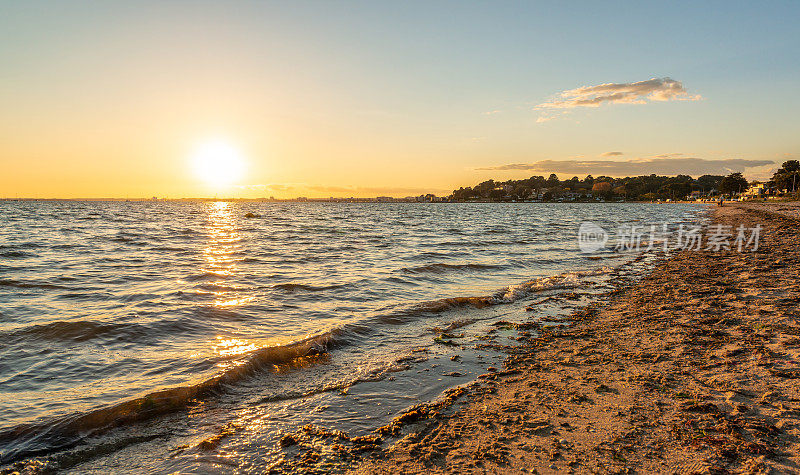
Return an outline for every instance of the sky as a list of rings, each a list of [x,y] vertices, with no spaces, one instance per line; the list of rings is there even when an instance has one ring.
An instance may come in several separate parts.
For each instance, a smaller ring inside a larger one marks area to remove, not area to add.
[[[639,2],[299,1],[41,2],[0,2],[0,198],[253,197],[406,196],[431,192],[440,195],[487,179],[508,180],[556,172],[559,176],[728,173],[742,170],[749,179],[767,178],[783,161],[800,157],[798,126],[800,62],[800,2]],[[199,171],[198,157],[212,155],[212,168]],[[233,175],[219,168],[230,158],[241,171]]]

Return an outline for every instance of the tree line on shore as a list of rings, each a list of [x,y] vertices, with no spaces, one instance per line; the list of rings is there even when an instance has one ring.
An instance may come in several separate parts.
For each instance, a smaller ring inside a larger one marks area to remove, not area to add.
[[[501,181],[487,180],[473,187],[463,187],[453,191],[451,198],[458,201],[481,200],[491,200],[495,201],[512,200],[540,199],[545,201],[567,197],[573,199],[611,199],[646,200],[683,198],[695,190],[707,193],[717,190],[725,176],[705,175],[695,179],[687,175],[672,176],[646,175],[633,177],[617,178],[603,176],[593,177],[591,174],[580,180],[577,176],[561,181],[556,174],[551,174],[547,179],[542,176],[533,176],[526,179]]]
[[[576,176],[561,181],[555,173],[546,178],[537,175],[526,179],[501,181],[488,180],[471,187],[462,187],[452,192],[450,199],[456,201],[484,200],[495,201],[518,201],[536,199],[546,201],[566,198],[572,200],[613,200],[618,199],[631,200],[684,199],[695,192],[700,196],[736,195],[747,190],[751,184],[739,172],[726,175],[703,175],[695,179],[688,175],[662,176],[656,174],[619,178],[589,175],[582,179]],[[796,159],[785,162],[766,185],[768,189],[793,191],[800,186],[800,164]]]

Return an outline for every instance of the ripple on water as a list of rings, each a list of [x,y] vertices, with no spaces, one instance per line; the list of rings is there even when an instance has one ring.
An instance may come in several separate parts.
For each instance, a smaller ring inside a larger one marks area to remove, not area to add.
[[[335,394],[360,381],[375,381],[404,366],[396,360],[419,346],[435,351],[431,331],[435,321],[478,321],[551,292],[588,290],[590,276],[574,272],[603,265],[579,253],[574,239],[578,223],[589,216],[607,225],[639,219],[695,220],[699,214],[686,207],[634,205],[585,208],[528,204],[454,204],[450,205],[180,202],[0,202],[0,213],[6,220],[0,230],[0,298],[3,302],[0,345],[0,414],[13,414],[13,428],[0,421],[0,464],[36,453],[47,456],[82,439],[95,460],[117,447],[92,445],[91,435],[184,410],[196,411],[204,417],[180,419],[187,425],[207,418],[210,403],[228,404],[231,413],[278,400],[327,391]],[[429,396],[405,390],[440,384],[432,372],[413,375],[398,400]],[[351,403],[343,414],[369,421],[377,405]],[[309,412],[291,412],[312,398],[301,399],[283,408],[283,420],[318,417]],[[167,426],[162,445],[180,446]],[[223,356],[219,341],[233,342]],[[249,220],[241,218],[250,211],[263,217]],[[166,471],[156,462],[145,471]],[[226,422],[227,409],[214,417]],[[470,324],[454,327],[467,333]]]

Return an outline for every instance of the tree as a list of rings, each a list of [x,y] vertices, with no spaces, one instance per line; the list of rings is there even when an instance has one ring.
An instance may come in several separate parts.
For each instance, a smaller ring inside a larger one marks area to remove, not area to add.
[[[670,178],[667,181],[663,186],[659,188],[659,192],[665,197],[675,199],[681,199],[690,194],[694,180],[690,176],[684,175],[678,175],[678,176]]]
[[[721,182],[724,177],[716,175],[701,175],[696,181],[697,186],[699,186],[701,191],[705,194],[711,193],[712,190],[718,190]]]
[[[683,198],[694,190],[702,190],[706,195],[721,189],[723,180],[725,181],[724,193],[744,192],[749,186],[741,173],[734,173],[728,176],[704,175],[694,180],[689,175],[661,176],[654,174],[620,178],[601,176],[596,177],[588,176],[580,181],[576,176],[560,182],[555,173],[548,178],[541,176],[532,176],[526,179],[499,182],[488,180],[471,187],[461,188],[453,191],[452,198],[458,201],[477,199],[497,200],[526,199],[530,196],[536,197],[543,191],[550,191],[544,200],[550,200],[560,197],[567,187],[574,192],[589,194],[607,199],[623,195],[627,199],[654,200],[652,199]],[[800,191],[800,163],[794,159],[784,163],[782,168],[778,170],[769,185],[773,188],[779,186],[784,189]]]
[[[724,194],[732,194],[744,191],[748,188],[749,185],[747,181],[739,171],[735,173],[732,173],[724,178],[721,182],[719,187],[719,191]]]
[[[609,192],[612,188],[611,183],[607,182],[596,182],[592,187],[592,192],[596,194],[600,194]]]
[[[505,193],[503,189],[495,188],[497,189],[492,189],[487,196],[493,200],[500,200],[504,198],[505,194]]]
[[[545,185],[546,181],[543,176],[533,176],[526,180],[525,180],[530,188],[538,195],[540,191]]]
[[[531,194],[531,188],[523,184],[519,184],[514,187],[512,194],[512,199],[521,200],[527,199]]]
[[[797,160],[790,160],[783,163],[781,168],[777,170],[770,181],[771,185],[781,190],[797,191],[800,187],[800,162]]]
[[[563,185],[573,191],[577,190],[579,188],[580,182],[579,178],[575,175],[573,178],[564,181]]]
[[[462,201],[470,199],[474,193],[471,187],[464,188],[462,187],[452,193],[452,197],[454,200],[458,200]]]

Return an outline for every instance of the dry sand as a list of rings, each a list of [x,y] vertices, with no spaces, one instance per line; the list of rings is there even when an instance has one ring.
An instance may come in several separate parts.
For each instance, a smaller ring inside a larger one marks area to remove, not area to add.
[[[441,401],[415,408],[380,430],[384,436],[403,437],[388,448],[378,442],[365,446],[367,457],[354,465],[355,473],[487,472],[492,473],[656,473],[800,473],[800,233],[800,207],[797,202],[772,204],[729,204],[716,210],[715,222],[736,226],[762,224],[760,247],[756,252],[718,251],[682,251],[664,262],[637,284],[614,292],[606,302],[571,316],[569,325],[560,330],[519,328],[524,344],[513,351],[502,369],[482,375],[479,383],[449,392]]]

